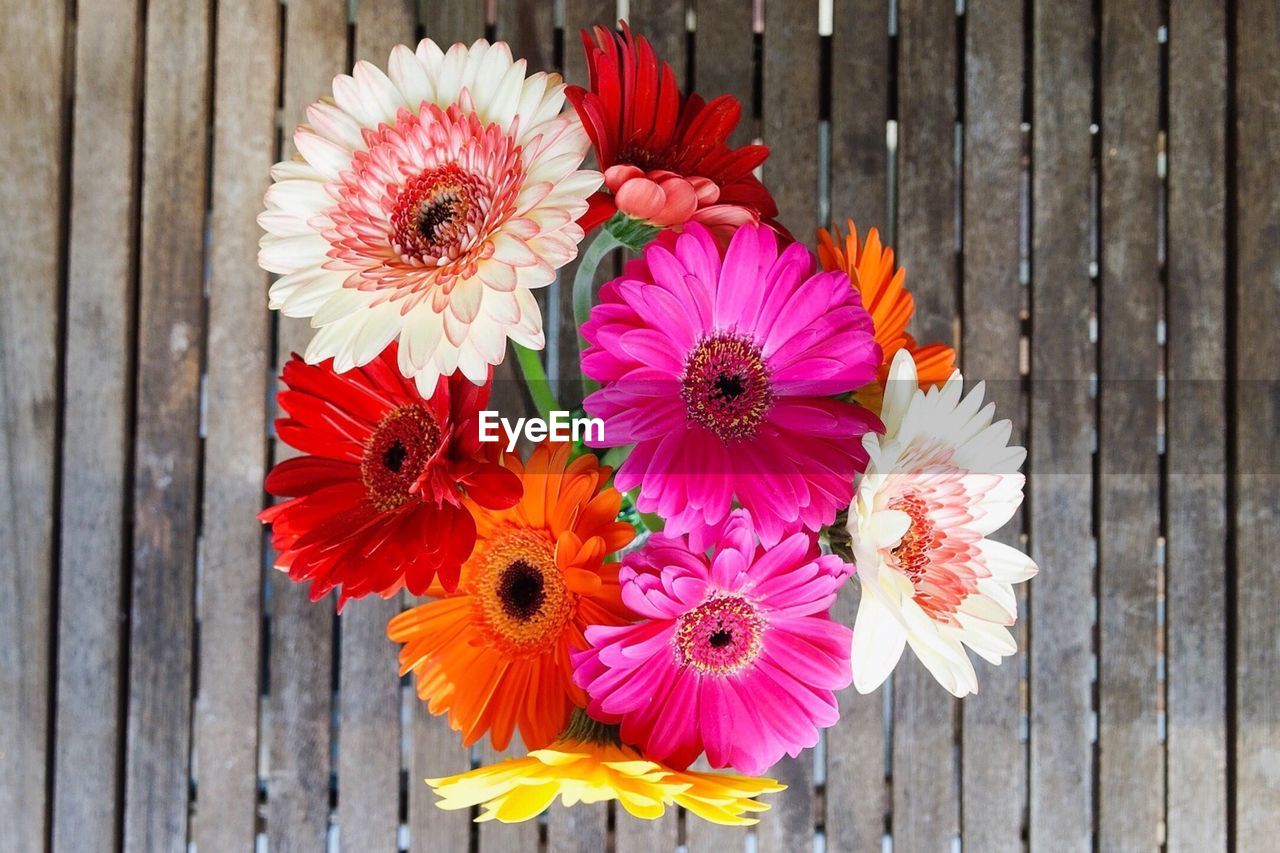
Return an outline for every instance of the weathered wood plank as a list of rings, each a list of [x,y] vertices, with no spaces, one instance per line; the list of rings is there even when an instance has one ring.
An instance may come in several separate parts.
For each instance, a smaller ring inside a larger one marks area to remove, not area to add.
[[[1089,0],[1035,5],[1033,19],[1033,92],[1031,416],[1029,503],[1032,555],[1042,571],[1029,585],[1031,639],[1030,662],[1030,849],[1084,851],[1092,849],[1093,804],[1092,683],[1093,630],[1090,603],[1094,587],[1092,548],[1092,437],[1095,407],[1089,391],[1089,377],[1094,368],[1094,348],[1089,335],[1092,289],[1090,274],[1092,15]]]
[[[834,4],[831,43],[832,68],[831,92],[830,219],[844,228],[846,219],[852,218],[861,234],[873,226],[888,236],[886,123],[888,116],[888,4],[874,0],[850,0]],[[866,851],[878,849],[885,834],[890,802],[885,755],[886,739],[884,693],[880,690],[864,697],[851,688],[839,693],[840,722],[827,732],[827,758],[825,796],[827,851]],[[853,625],[860,593],[855,582],[844,586],[833,612],[833,618],[845,625]]]
[[[717,825],[687,811],[683,814],[684,828],[684,845],[689,853],[733,853],[747,849],[749,834],[755,829]],[[769,794],[760,799],[770,805],[771,809],[756,816],[762,824],[777,819],[779,815],[776,811],[779,794]],[[714,772],[703,755],[692,765],[692,769],[701,772]]]
[[[193,671],[195,559],[197,536],[201,348],[203,335],[205,210],[208,158],[209,5],[162,0],[147,7],[141,242],[136,402],[137,413],[131,628],[130,632],[124,842],[128,849],[174,850],[187,844]]]
[[[537,851],[539,847],[539,826],[537,818],[515,824],[505,824],[498,821],[491,821],[477,825],[479,836],[479,850],[483,853],[504,853],[508,851]],[[481,766],[494,764],[508,758],[525,756],[526,750],[516,734],[509,749],[500,752],[494,750],[487,739],[476,745]],[[658,853],[662,848],[648,848],[647,853]]]
[[[1161,292],[1157,253],[1157,218],[1159,179],[1156,167],[1159,89],[1158,6],[1140,1],[1106,3],[1102,19],[1102,137],[1099,443],[1099,631],[1099,844],[1102,849],[1149,850],[1157,847],[1163,814],[1163,757],[1157,722],[1157,546],[1160,506],[1156,428],[1159,408],[1154,384],[1159,362],[1157,326]]]
[[[60,575],[52,848],[61,851],[105,851],[114,849],[121,805],[117,768],[124,732],[120,713],[124,586],[128,570],[125,547],[130,432],[133,305],[136,279],[137,175],[140,5],[86,1],[79,4],[76,31],[76,83],[71,180],[65,377],[62,510],[60,536]]]
[[[311,604],[306,586],[292,583],[283,573],[272,571],[270,581],[270,619],[269,696],[262,729],[268,748],[266,823],[270,849],[315,850],[324,846],[329,820],[332,718],[333,597]],[[304,120],[307,105],[323,95],[331,95],[332,77],[347,70],[347,4],[342,0],[289,0],[285,12],[285,44],[283,138],[284,156],[293,155],[292,132]],[[303,352],[311,334],[306,320],[277,317],[277,365],[282,365],[292,352]],[[273,446],[274,460],[279,461],[294,452],[278,441]]]
[[[400,609],[399,598],[383,599],[373,596],[348,603],[338,620],[340,636],[337,745],[338,821],[341,849],[348,851],[385,850],[395,849],[400,817],[400,761],[401,691],[396,669],[395,648],[386,637],[386,624]],[[398,44],[413,44],[418,11],[412,0],[364,1],[356,5],[355,28],[355,57],[386,69],[392,48]]]
[[[888,4],[880,0],[840,0],[834,3],[832,42],[830,219],[842,225],[850,217],[856,222],[860,231],[876,226],[884,237],[888,237],[886,124],[888,119],[889,69]]]
[[[915,299],[914,332],[919,339],[954,342],[958,308],[955,135],[956,17],[952,4],[904,0],[899,5],[899,102],[897,216],[897,248]],[[955,702],[908,651],[894,676],[893,767],[893,832],[895,849],[933,851],[949,849],[959,830],[959,796],[955,776]]]
[[[815,2],[789,4],[785,11],[766,5],[763,71],[763,138],[772,151],[763,168],[764,178],[778,204],[780,219],[800,241],[811,244],[818,222],[818,129],[820,87],[819,34],[819,4]],[[805,750],[796,759],[784,758],[769,771],[789,788],[771,797],[772,809],[755,829],[760,852],[811,850],[816,814],[813,753]]]
[[[465,811],[444,811],[435,806],[437,798],[423,779],[442,777],[467,771],[471,766],[469,750],[462,748],[459,734],[449,728],[447,717],[432,717],[410,687],[409,694],[412,750],[408,782],[410,846],[413,851],[468,850],[472,826],[469,813]]]
[[[453,42],[461,42],[468,45],[485,36],[486,14],[486,0],[419,0],[419,19],[423,27],[424,36],[432,39],[446,49]],[[386,0],[375,0],[380,4]]]
[[[199,678],[194,733],[196,812],[192,835],[197,847],[204,850],[249,849],[256,833],[258,734],[263,537],[253,513],[262,506],[267,429],[266,412],[270,337],[269,315],[262,301],[268,276],[257,267],[255,255],[259,234],[256,219],[276,144],[276,83],[279,64],[279,6],[271,0],[240,0],[224,3],[218,14],[215,52],[211,246],[207,358],[203,528],[197,615],[200,621]]]
[[[1236,459],[1235,554],[1237,570],[1236,667],[1236,784],[1235,839],[1238,851],[1264,851],[1274,846],[1280,825],[1275,805],[1280,789],[1276,768],[1280,749],[1280,670],[1280,633],[1276,624],[1275,602],[1280,595],[1280,575],[1274,569],[1280,557],[1280,526],[1276,519],[1280,501],[1280,474],[1273,451],[1280,439],[1275,365],[1280,362],[1280,335],[1275,322],[1280,313],[1280,180],[1276,167],[1280,136],[1280,9],[1274,3],[1243,0],[1236,7],[1236,182],[1238,197],[1235,368],[1239,383],[1236,393]]]
[[[694,45],[693,88],[707,101],[726,94],[734,96],[741,105],[741,119],[730,139],[730,145],[739,146],[751,143],[758,131],[753,115],[756,77],[753,19],[753,4],[739,0],[693,0],[696,12]]]
[[[986,399],[996,405],[996,418],[1013,420],[1013,442],[1023,443],[1025,402],[1020,373],[1022,287],[1020,283],[1022,192],[1022,89],[1024,76],[1022,7],[993,0],[970,0],[965,10],[965,85],[963,213],[963,372],[971,381],[986,381]],[[981,691],[962,702],[961,820],[964,848],[983,851],[1022,851],[1026,803],[1027,750],[1020,733],[1024,658],[1016,654],[995,668],[975,659]],[[1020,512],[993,537],[1019,548],[1022,517]],[[1013,629],[1020,649],[1025,649],[1026,621],[1022,618]],[[1025,615],[1025,587],[1017,589],[1019,608]]]
[[[1225,586],[1227,575],[1225,351],[1226,235],[1227,18],[1221,5],[1178,2],[1170,4],[1168,264],[1167,593],[1168,680],[1167,685],[1167,846],[1170,851],[1221,851],[1227,848],[1227,774]]]
[[[0,124],[0,166],[6,175],[0,195],[7,217],[0,239],[0,259],[6,269],[0,287],[0,477],[0,587],[5,590],[0,623],[0,848],[17,851],[43,850],[46,842],[49,804],[46,797],[51,651],[50,647],[54,522],[56,510],[56,455],[58,323],[61,266],[64,109],[65,105],[64,10],[57,4],[44,4],[34,9],[20,3],[5,3],[0,12],[6,22],[0,37],[0,107],[6,117]]]

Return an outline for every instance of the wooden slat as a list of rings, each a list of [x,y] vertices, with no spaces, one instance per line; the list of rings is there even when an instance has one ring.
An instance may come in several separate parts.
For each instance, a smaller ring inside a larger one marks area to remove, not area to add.
[[[423,780],[451,775],[471,769],[469,751],[461,747],[459,734],[451,730],[445,717],[432,717],[411,691],[410,706],[412,753],[408,777],[410,846],[412,851],[464,850],[468,848],[471,831],[470,814],[466,811],[444,811],[434,805],[438,799]]]
[[[852,218],[861,232],[874,226],[886,240],[891,232],[887,218],[887,161],[886,124],[888,116],[889,69],[888,4],[882,0],[839,0],[834,3],[831,49],[831,219],[843,228],[845,219]]]
[[[1029,505],[1032,555],[1042,570],[1030,584],[1030,849],[1084,851],[1092,849],[1093,748],[1091,743],[1093,630],[1089,603],[1093,594],[1091,433],[1095,416],[1088,379],[1095,362],[1088,331],[1092,299],[1090,271],[1092,24],[1089,0],[1035,5],[1033,27],[1034,42],[1031,401]]]
[[[1275,322],[1280,313],[1280,246],[1275,227],[1280,220],[1280,178],[1275,170],[1280,141],[1280,9],[1274,3],[1243,0],[1236,5],[1237,96],[1236,181],[1238,196],[1235,368],[1239,383],[1235,400],[1236,436],[1236,552],[1238,611],[1236,619],[1236,768],[1235,839],[1238,851],[1263,851],[1274,847],[1280,827],[1275,806],[1280,787],[1275,768],[1280,745],[1280,678],[1276,663],[1280,658],[1280,632],[1277,628],[1275,603],[1280,594],[1280,575],[1274,569],[1280,558],[1280,527],[1276,519],[1280,498],[1280,472],[1273,451],[1280,439],[1275,365],[1280,363],[1280,335]]]
[[[831,44],[832,69],[831,92],[830,219],[844,229],[846,220],[852,218],[861,234],[873,226],[888,238],[886,121],[888,117],[888,4],[877,0],[848,0],[834,4]],[[827,732],[827,760],[825,794],[827,851],[866,851],[879,849],[886,827],[886,818],[890,807],[885,756],[886,739],[884,693],[879,690],[864,697],[851,688],[839,693],[840,722]],[[859,596],[858,584],[849,582],[841,592],[832,617],[846,626],[854,624]]]
[[[52,848],[61,851],[107,851],[115,848],[120,809],[118,766],[123,736],[120,708],[127,513],[133,308],[136,267],[135,257],[140,5],[86,1],[79,4],[76,31],[76,89],[71,180],[67,323],[64,414],[63,472],[71,472],[71,487],[62,490],[57,688]]]
[[[373,596],[348,603],[338,620],[340,635],[337,750],[338,818],[342,851],[394,850],[399,826],[401,693],[394,646],[386,637],[386,624],[400,609],[399,598],[383,599]],[[355,6],[355,59],[370,61],[385,71],[392,48],[399,43],[413,45],[418,12],[413,0],[364,1]]]
[[[818,221],[818,145],[817,118],[819,111],[820,82],[818,2],[789,4],[785,9],[766,6],[763,79],[763,140],[772,150],[764,166],[764,178],[777,202],[780,220],[802,241],[811,244]],[[796,759],[784,758],[769,771],[789,788],[771,798],[774,807],[755,829],[760,852],[811,850],[815,815],[813,753],[805,750]]]
[[[1161,293],[1157,253],[1157,212],[1159,181],[1156,165],[1159,89],[1156,5],[1139,0],[1104,4],[1102,23],[1102,140],[1099,443],[1099,630],[1099,844],[1102,849],[1149,850],[1157,846],[1163,814],[1163,757],[1157,729],[1157,557],[1160,505],[1156,428],[1158,415],[1155,379],[1159,359],[1157,324]]]
[[[1022,7],[993,0],[970,0],[965,10],[965,85],[963,213],[963,373],[971,380],[986,380],[986,400],[996,405],[996,418],[1014,421],[1013,442],[1023,443],[1025,401],[1020,377],[1020,308],[1023,298],[1019,275],[1021,252],[1023,29]],[[1027,752],[1020,733],[1023,656],[1014,655],[995,668],[974,657],[981,691],[962,702],[961,818],[964,848],[985,851],[1022,851],[1026,801]],[[993,537],[1020,549],[1020,512]],[[1020,649],[1025,649],[1025,618],[1012,628]],[[1025,615],[1025,586],[1017,590],[1020,612]]]
[[[276,145],[276,81],[279,64],[279,6],[271,0],[238,0],[224,3],[217,18],[214,105],[211,247],[208,326],[203,530],[198,617],[200,621],[199,678],[194,733],[197,810],[192,835],[197,847],[204,850],[248,849],[254,842],[256,823],[263,530],[252,514],[262,505],[267,430],[266,409],[270,337],[269,315],[262,301],[268,276],[257,267],[255,256],[260,231],[255,222]]]
[[[683,814],[684,826],[684,842],[688,853],[737,853],[746,849],[750,830],[741,827],[723,826],[715,824],[687,811]],[[771,810],[753,816],[758,818],[761,824],[778,819],[777,809],[779,794],[771,794],[761,797],[762,801],[770,804]],[[701,772],[734,772],[730,770],[718,771],[713,770],[703,755],[692,766],[693,770]]]
[[[187,4],[167,0],[148,4],[145,70],[144,142],[137,381],[137,414],[131,630],[129,656],[124,842],[129,849],[181,849],[187,842],[193,672],[195,557],[196,552],[200,402],[200,368],[204,306],[203,296],[209,77],[209,9],[206,3]]]
[[[752,4],[741,0],[693,0],[696,12],[695,37],[694,89],[707,101],[726,94],[736,97],[742,109],[741,119],[730,140],[732,146],[749,145],[757,132],[753,115],[755,65]]]
[[[305,585],[291,583],[283,573],[273,571],[270,580],[271,609],[270,620],[269,696],[262,729],[268,748],[267,801],[265,809],[268,842],[272,850],[316,850],[324,845],[329,823],[332,712],[333,596],[312,604]],[[293,156],[292,132],[305,118],[305,106],[323,95],[331,95],[332,78],[347,69],[347,5],[345,0],[290,0],[285,8],[283,145],[285,156]],[[311,333],[306,320],[277,317],[277,365],[282,365],[292,352],[303,352]],[[293,453],[284,443],[276,442],[273,449],[276,462]]]
[[[954,342],[957,308],[955,119],[956,23],[954,7],[948,3],[902,0],[899,5],[899,104],[897,214],[897,249],[915,300],[913,326],[917,339]],[[959,830],[959,793],[956,788],[954,701],[908,650],[894,675],[893,768],[894,849],[932,851],[948,849]]]
[[[433,39],[445,49],[455,41],[469,45],[485,35],[485,0],[419,0],[419,16],[425,37]],[[387,0],[373,0],[379,4]]]
[[[1167,846],[1170,851],[1221,851],[1227,848],[1227,774],[1225,587],[1227,574],[1225,354],[1226,232],[1226,13],[1220,5],[1176,2],[1170,5],[1169,108],[1170,126],[1168,280],[1167,600],[1168,672],[1167,697]]]
[[[0,9],[6,23],[0,36],[0,107],[6,117],[0,124],[0,164],[5,176],[0,197],[8,216],[0,237],[0,257],[5,269],[0,290],[0,482],[0,588],[6,591],[0,609],[0,849],[19,851],[44,850],[48,823],[46,791],[51,652],[50,611],[56,490],[57,348],[62,228],[59,204],[62,196],[64,112],[64,9],[55,3],[34,8],[7,2]]]
[[[519,823],[507,824],[497,821],[490,821],[478,825],[480,853],[504,853],[508,851],[527,851],[533,853],[539,849],[539,826],[536,818]],[[526,750],[516,734],[509,749],[499,752],[494,750],[487,739],[476,745],[479,756],[479,764],[483,766],[497,763],[507,758],[525,756]],[[648,848],[648,853],[660,853],[661,848]]]

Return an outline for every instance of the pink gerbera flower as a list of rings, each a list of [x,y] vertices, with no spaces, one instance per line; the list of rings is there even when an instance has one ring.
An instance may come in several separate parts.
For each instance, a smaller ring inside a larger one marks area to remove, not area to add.
[[[648,245],[642,258],[628,265],[623,276],[602,286],[599,302],[581,331],[590,346],[582,356],[582,370],[604,386],[585,400],[587,413],[604,419],[603,445],[636,445],[617,473],[617,486],[624,491],[640,486],[638,509],[662,515],[671,534],[692,532],[725,519],[734,499],[751,512],[765,545],[777,543],[784,529],[797,523],[813,531],[830,522],[852,497],[854,476],[867,462],[860,436],[881,425],[870,411],[834,397],[855,390],[875,378],[881,356],[869,317],[843,273],[814,273],[814,258],[804,247],[794,243],[779,254],[776,235],[764,225],[737,229],[727,250],[721,251],[705,227],[692,222],[683,234]]]
[[[592,648],[574,655],[575,680],[588,691],[591,717],[621,724],[621,740],[639,746],[647,758],[684,769],[704,751],[713,768],[732,767],[746,774],[759,774],[785,754],[793,756],[817,743],[819,729],[833,725],[839,717],[834,691],[851,684],[850,630],[830,620],[828,612],[850,568],[837,557],[819,555],[812,535],[795,531],[769,550],[760,546],[748,513],[735,511],[717,533],[712,555],[694,549],[686,539],[657,534],[626,560],[620,574],[623,602],[644,620],[629,626],[593,626],[585,631]]]

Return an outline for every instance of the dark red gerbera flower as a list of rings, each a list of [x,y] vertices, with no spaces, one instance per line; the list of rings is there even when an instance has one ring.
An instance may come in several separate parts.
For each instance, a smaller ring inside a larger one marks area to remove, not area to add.
[[[513,506],[523,493],[520,478],[481,453],[477,413],[487,402],[490,385],[476,386],[459,373],[440,378],[431,399],[423,399],[412,380],[405,380],[398,370],[395,342],[370,363],[341,374],[334,373],[332,359],[310,366],[295,354],[281,375],[288,388],[277,395],[278,403],[289,416],[276,421],[277,436],[304,454],[277,464],[265,480],[268,493],[289,499],[260,512],[259,519],[272,525],[273,545],[279,553],[275,564],[297,582],[310,581],[313,601],[338,587],[340,603],[372,593],[389,596],[404,586],[413,594],[425,594],[435,578],[448,592],[456,589],[461,565],[472,552],[477,531],[464,497],[494,510]]]
[[[772,221],[778,210],[770,193],[752,173],[767,157],[770,149],[760,144],[731,149],[726,141],[740,120],[741,107],[736,99],[725,94],[706,103],[696,93],[683,98],[671,66],[659,60],[647,39],[633,35],[624,21],[621,34],[599,27],[582,33],[589,71],[590,91],[574,85],[565,90],[593,143],[600,170],[605,174],[605,187],[591,198],[591,209],[578,221],[587,232],[619,211],[658,226],[679,229],[687,221],[698,221],[726,239],[737,226]]]

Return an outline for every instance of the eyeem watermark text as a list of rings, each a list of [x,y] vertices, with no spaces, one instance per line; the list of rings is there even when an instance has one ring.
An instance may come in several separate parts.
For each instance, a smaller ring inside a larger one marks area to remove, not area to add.
[[[482,410],[479,414],[479,438],[481,442],[498,442],[507,437],[507,451],[513,452],[522,436],[533,443],[549,439],[553,441],[599,442],[604,440],[604,423],[601,418],[575,417],[569,411],[551,411],[548,419],[536,417],[508,419],[491,410]]]

